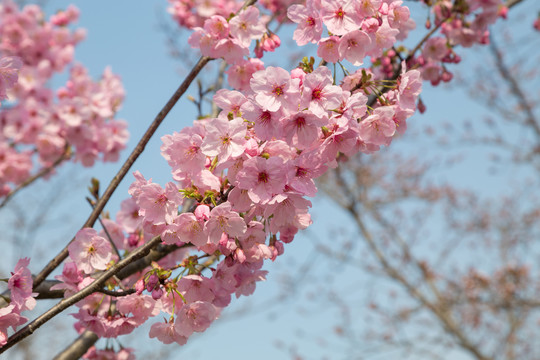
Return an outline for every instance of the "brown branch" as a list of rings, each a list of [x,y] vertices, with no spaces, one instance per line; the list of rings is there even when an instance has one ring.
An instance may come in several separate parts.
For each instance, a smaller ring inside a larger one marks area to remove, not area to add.
[[[95,292],[99,292],[104,285],[112,276],[116,275],[119,271],[135,261],[147,256],[151,249],[157,246],[161,241],[160,236],[156,236],[147,243],[135,250],[122,260],[104,272],[94,282],[70,297],[61,301],[46,312],[25,326],[10,337],[4,347],[0,348],[0,354],[4,352],[25,338],[32,334],[37,329],[67,308]]]
[[[106,289],[102,289],[97,292],[99,292],[109,296],[116,297],[122,297],[130,295],[135,293],[137,291],[134,289],[129,289],[121,291],[115,291]]]
[[[114,177],[105,191],[103,195],[96,203],[94,208],[89,217],[81,228],[92,227],[112,195],[135,161],[144,150],[145,147],[159,126],[180,98],[187,90],[195,78],[208,62],[213,59],[206,57],[201,57],[198,62],[193,68],[176,91],[158,114],[128,158]],[[61,252],[50,261],[36,277],[34,282],[37,287],[47,276],[67,258],[68,254],[67,244]]]
[[[522,2],[524,0],[509,0],[506,2],[506,6],[509,8],[511,8],[516,5]]]
[[[99,338],[93,331],[86,330],[72,343],[60,353],[54,357],[54,360],[63,360],[78,359],[82,357],[87,351],[90,347],[94,345]]]

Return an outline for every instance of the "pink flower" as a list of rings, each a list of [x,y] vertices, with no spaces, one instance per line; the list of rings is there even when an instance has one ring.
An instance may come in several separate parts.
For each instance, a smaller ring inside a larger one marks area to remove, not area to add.
[[[287,15],[290,20],[298,24],[298,26],[293,35],[293,39],[297,42],[298,46],[302,46],[311,42],[314,43],[321,39],[322,31],[322,22],[320,18],[318,10],[307,4],[313,3],[309,0],[306,4],[307,6],[296,4],[290,6],[287,11]]]
[[[355,9],[360,17],[364,18],[365,17],[371,17],[376,15],[379,8],[381,4],[381,0],[356,0],[355,3]]]
[[[266,29],[265,24],[260,20],[259,11],[255,6],[251,6],[243,10],[229,21],[231,35],[239,40],[245,48],[249,46],[252,39],[259,39],[264,33]]]
[[[257,58],[262,58],[265,52],[274,52],[276,48],[278,48],[281,44],[281,40],[278,35],[270,32],[264,34],[255,47],[254,52]]]
[[[223,118],[210,119],[206,126],[207,134],[201,145],[202,154],[212,157],[218,156],[219,163],[238,157],[244,153],[244,146],[246,142],[245,135],[246,137],[247,127],[242,118],[236,118],[231,121]]]
[[[61,275],[54,276],[56,277],[54,278],[62,282],[51,287],[51,290],[65,290],[64,295],[66,297],[71,296],[79,290],[79,284],[83,281],[84,277],[84,273],[78,269],[75,263],[71,261],[65,263]]]
[[[187,337],[181,335],[176,331],[175,322],[166,322],[164,323],[156,323],[152,325],[149,334],[149,338],[156,338],[165,344],[171,344],[173,341],[180,345],[183,345],[187,343]]]
[[[30,270],[27,268],[30,260],[29,258],[21,258],[17,263],[8,282],[8,288],[11,292],[11,297],[12,303],[16,304],[21,311],[26,310],[31,310],[35,307],[36,303],[35,299],[32,297],[37,295],[37,293],[32,293],[33,279]]]
[[[327,169],[315,155],[306,155],[303,153],[294,160],[295,171],[294,176],[290,179],[289,186],[296,191],[304,195],[312,197],[316,195],[317,189],[313,180],[324,173]]]
[[[242,235],[246,230],[246,224],[243,218],[236,212],[232,211],[230,203],[226,202],[215,207],[210,213],[209,219],[205,224],[205,230],[208,235],[210,242],[217,245],[223,233],[225,233],[229,236],[234,237]]]
[[[242,169],[237,175],[237,186],[241,189],[246,189],[250,198],[256,203],[260,203],[264,204],[270,200],[274,194],[282,193],[286,183],[286,170],[281,157],[275,156],[268,159],[260,157],[255,157],[245,161]]]
[[[270,230],[273,233],[277,233],[280,229],[291,225],[299,229],[305,229],[312,223],[311,218],[308,212],[308,208],[311,207],[311,202],[297,194],[288,193],[275,196],[269,203],[265,210],[265,216],[273,215],[270,224]]]
[[[186,243],[190,242],[196,246],[201,247],[205,245],[208,241],[208,235],[204,231],[204,221],[198,220],[194,214],[190,213],[183,213],[176,218],[174,223],[177,227],[177,239],[173,239],[172,241],[165,241],[168,239],[164,239],[165,242],[170,243],[174,243],[180,240],[181,241]]]
[[[408,25],[410,18],[410,12],[409,8],[405,6],[401,6],[403,1],[399,0],[400,1],[395,1],[390,4],[388,10],[388,20],[391,27],[401,29],[403,27]]]
[[[327,27],[328,31],[336,35],[344,35],[351,31],[356,30],[360,27],[362,20],[358,15],[354,8],[355,0],[342,1],[338,0],[321,0],[321,15],[323,22]]]
[[[319,67],[311,73],[306,75],[303,82],[302,106],[307,108],[317,116],[322,117],[327,114],[327,110],[331,110],[335,109],[340,105],[342,96],[342,90],[340,87],[333,85],[332,73],[328,67],[322,66]]]
[[[345,59],[352,63],[355,66],[359,66],[363,64],[363,60],[367,52],[371,46],[371,39],[364,31],[360,30],[356,30],[346,34],[341,38],[338,49],[339,49],[340,57]]]
[[[422,53],[423,58],[427,60],[439,61],[443,59],[449,52],[449,48],[447,45],[447,40],[442,37],[433,37],[428,39],[425,44]]]
[[[203,140],[200,134],[191,134],[174,132],[173,135],[166,135],[161,138],[163,144],[161,147],[161,153],[168,162],[171,167],[175,170],[180,170],[190,173],[198,171],[204,167],[205,155],[202,153],[200,148]]]
[[[4,346],[7,342],[8,336],[7,331],[10,326],[15,331],[17,326],[24,324],[28,320],[24,317],[20,316],[17,308],[13,303],[5,307],[0,308],[0,347]]]
[[[290,75],[285,69],[270,66],[264,70],[254,73],[250,82],[251,88],[256,95],[254,100],[264,109],[270,111],[278,111],[282,106],[289,107],[294,109],[299,99],[300,92],[298,86],[298,82],[291,81]]]
[[[218,312],[215,306],[209,302],[197,301],[193,303],[185,305],[179,310],[178,316],[175,322],[175,329],[177,333],[188,338],[193,332],[204,332],[218,316]]]
[[[359,134],[362,140],[368,143],[379,145],[389,145],[396,130],[396,125],[392,118],[394,111],[391,106],[383,106],[375,109],[372,114],[362,121],[360,124]]]
[[[307,149],[313,142],[317,140],[320,134],[320,127],[326,125],[328,119],[325,113],[323,118],[318,116],[317,116],[308,110],[294,113],[290,116],[282,120],[283,128],[287,142],[299,149]]]
[[[331,36],[329,37],[323,38],[319,41],[318,45],[317,54],[320,57],[324,60],[331,63],[335,63],[343,59],[340,55],[339,50],[339,46],[340,38],[337,36]]]
[[[414,111],[415,107],[416,100],[417,100],[422,88],[422,80],[420,71],[416,70],[405,71],[405,67],[403,64],[403,69],[399,83],[398,93],[399,95],[399,107],[402,109],[409,109]]]
[[[140,325],[144,323],[149,317],[155,316],[159,314],[159,307],[156,306],[156,301],[152,299],[150,295],[141,295],[134,294],[119,298],[117,302],[117,308],[122,314],[126,315],[130,313],[134,315],[132,321],[134,321],[136,325]]]
[[[139,207],[136,202],[133,198],[129,198],[121,202],[121,209],[117,212],[116,217],[117,222],[119,223],[126,232],[131,233],[135,232],[141,225],[142,219],[139,215]]]
[[[260,140],[270,140],[274,137],[280,137],[282,130],[280,121],[279,121],[282,116],[283,111],[272,111],[266,110],[257,104],[249,101],[244,104],[242,109],[244,118],[254,124],[253,127],[257,135]]]
[[[224,39],[228,37],[230,29],[227,21],[224,17],[217,15],[212,16],[204,22],[204,29],[212,38],[217,39]]]
[[[246,103],[247,99],[241,92],[237,91],[233,91],[226,89],[221,89],[216,92],[213,98],[215,104],[222,109],[225,115],[231,114],[232,118],[239,117],[242,115],[240,110],[243,104]]]
[[[232,38],[218,40],[220,41],[215,45],[215,50],[214,57],[223,57],[226,62],[230,64],[234,64],[238,63],[242,61],[244,56],[249,56],[249,48],[242,46],[238,39]]]
[[[215,296],[212,290],[212,281],[208,278],[197,275],[187,275],[180,279],[177,283],[177,290],[181,292],[188,304],[190,303],[198,301],[213,302]]]
[[[0,60],[0,100],[7,99],[7,95],[6,91],[14,86],[14,85],[18,80],[18,74],[23,64],[20,58],[16,57],[2,57]]]
[[[144,220],[155,224],[172,223],[174,219],[178,214],[178,208],[182,201],[182,196],[179,192],[177,187],[173,182],[168,182],[164,190],[160,185],[153,183],[142,186],[140,194],[136,200],[140,208],[139,215],[144,216]]]
[[[369,33],[371,38],[371,42],[372,46],[368,52],[368,55],[379,57],[382,55],[384,49],[392,47],[396,41],[396,37],[399,33],[399,30],[391,28],[385,16],[382,23],[382,24],[375,33]]]
[[[98,235],[95,229],[91,228],[85,228],[78,231],[74,241],[68,245],[69,256],[74,261],[78,268],[88,274],[93,272],[96,270],[105,270],[112,257],[112,248],[109,241]]]
[[[226,72],[228,76],[228,81],[230,86],[238,90],[242,91],[250,89],[250,80],[253,74],[257,71],[264,69],[264,65],[261,60],[253,58],[248,60],[243,60],[232,65]]]

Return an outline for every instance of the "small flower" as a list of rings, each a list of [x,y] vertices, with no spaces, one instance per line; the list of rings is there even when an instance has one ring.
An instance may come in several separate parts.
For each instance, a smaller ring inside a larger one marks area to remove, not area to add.
[[[69,255],[76,264],[77,268],[88,274],[93,272],[96,270],[105,270],[112,258],[111,245],[106,239],[98,235],[95,229],[91,228],[83,228],[77,233],[75,239],[68,247]]]
[[[18,73],[22,66],[22,61],[17,57],[2,57],[0,60],[0,100],[7,99],[6,91],[14,86],[14,85],[18,80]]]

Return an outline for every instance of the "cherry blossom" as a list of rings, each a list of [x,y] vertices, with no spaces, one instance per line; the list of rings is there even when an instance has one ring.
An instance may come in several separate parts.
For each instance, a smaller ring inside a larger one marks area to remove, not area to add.
[[[91,228],[85,228],[78,231],[74,240],[68,247],[70,257],[75,263],[80,270],[88,274],[93,272],[96,270],[105,270],[108,264],[112,259],[112,248],[108,240],[98,235],[96,230]]]

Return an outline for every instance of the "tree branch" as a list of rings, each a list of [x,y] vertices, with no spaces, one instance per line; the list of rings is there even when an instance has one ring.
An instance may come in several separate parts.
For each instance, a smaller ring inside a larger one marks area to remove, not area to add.
[[[10,337],[4,347],[0,348],[0,354],[4,352],[19,342],[33,333],[37,329],[67,308],[95,292],[99,292],[104,285],[112,276],[116,275],[119,271],[135,261],[140,259],[147,255],[151,249],[158,245],[161,241],[161,236],[156,236],[147,243],[136,249],[125,258],[107,270],[92,283],[83,289],[68,298],[61,301],[46,312],[25,326]]]
[[[112,195],[135,161],[140,155],[151,138],[159,126],[193,81],[206,64],[212,59],[208,57],[201,57],[197,63],[193,68],[173,95],[158,114],[128,158],[114,177],[100,199],[96,203],[94,208],[89,217],[81,228],[92,227]],[[37,286],[57,267],[67,258],[68,254],[67,244],[61,252],[52,259],[35,278],[34,283]]]
[[[86,330],[72,343],[54,358],[54,360],[65,360],[78,359],[82,357],[87,351],[99,338],[93,331]]]

